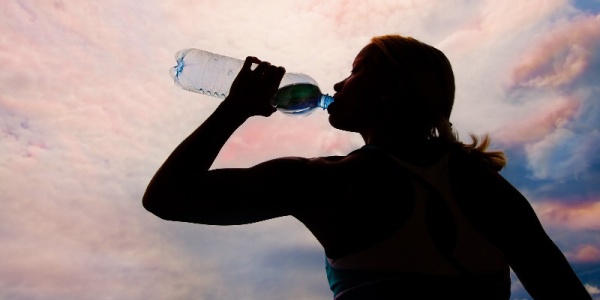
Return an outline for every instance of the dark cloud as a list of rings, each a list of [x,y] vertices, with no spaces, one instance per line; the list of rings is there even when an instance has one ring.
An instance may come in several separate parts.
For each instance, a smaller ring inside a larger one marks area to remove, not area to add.
[[[573,5],[578,9],[582,11],[587,13],[596,14],[600,12],[600,1],[598,0],[573,0]]]

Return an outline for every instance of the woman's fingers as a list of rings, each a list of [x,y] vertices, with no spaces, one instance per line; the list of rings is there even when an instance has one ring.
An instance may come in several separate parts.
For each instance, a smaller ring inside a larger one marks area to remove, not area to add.
[[[285,69],[282,67],[277,67],[273,66],[265,71],[265,79],[267,82],[269,86],[269,88],[273,89],[274,91],[278,88],[281,81],[285,73]]]
[[[268,116],[277,110],[269,102],[277,90],[285,72],[283,67],[274,66],[270,63],[249,55],[244,62],[242,69],[234,81],[227,101],[235,101],[238,111],[243,111],[250,115],[259,115]],[[257,66],[252,70],[253,64]]]
[[[248,56],[244,62],[243,66],[242,67],[242,71],[251,71],[252,64],[259,64],[261,61],[257,58],[252,56]]]

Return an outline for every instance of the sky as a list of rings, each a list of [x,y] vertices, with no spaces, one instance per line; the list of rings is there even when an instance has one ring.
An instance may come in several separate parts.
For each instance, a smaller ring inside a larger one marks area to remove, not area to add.
[[[217,107],[219,99],[182,90],[174,84],[168,72],[175,64],[174,53],[185,48],[197,48],[238,58],[251,55],[285,67],[287,71],[311,74],[325,93],[333,93],[333,84],[347,76],[354,58],[372,36],[394,33],[415,37],[444,51],[453,65],[457,87],[456,100],[451,120],[463,141],[469,142],[468,135],[490,133],[494,147],[506,151],[509,165],[501,172],[532,204],[549,235],[561,249],[594,299],[600,299],[600,155],[600,1],[596,0],[447,0],[443,1],[423,0],[281,0],[67,1],[3,0],[0,4],[0,245],[0,299],[30,300],[35,299],[332,299],[325,277],[323,250],[304,226],[290,216],[249,225],[223,227],[164,221],[142,209],[141,198],[151,177],[171,151]],[[304,156],[343,155],[362,145],[361,137],[330,128],[325,111],[317,111],[301,119],[277,113],[269,118],[252,118],[228,141],[213,167],[246,167],[267,159],[290,155]],[[530,299],[514,276],[512,299]]]

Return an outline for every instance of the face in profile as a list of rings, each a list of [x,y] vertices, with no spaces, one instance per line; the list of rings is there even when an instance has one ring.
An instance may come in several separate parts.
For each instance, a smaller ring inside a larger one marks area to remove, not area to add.
[[[335,94],[334,96],[335,100],[328,108],[330,124],[337,129],[354,132],[362,133],[368,130],[372,130],[377,122],[379,121],[385,108],[383,99],[396,87],[392,84],[394,80],[387,69],[381,67],[376,58],[379,50],[372,44],[367,44],[358,54],[354,60],[351,73],[348,77],[334,85]]]

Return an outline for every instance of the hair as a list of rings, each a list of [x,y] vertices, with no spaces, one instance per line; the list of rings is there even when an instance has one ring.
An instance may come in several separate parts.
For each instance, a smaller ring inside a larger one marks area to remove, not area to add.
[[[390,35],[376,36],[371,39],[371,44],[379,50],[375,56],[375,61],[380,65],[399,77],[403,95],[405,95],[402,104],[410,106],[412,116],[408,119],[416,125],[417,131],[428,139],[440,141],[447,144],[457,145],[495,171],[500,171],[506,164],[506,157],[502,151],[488,150],[491,141],[488,134],[484,134],[481,139],[474,134],[470,134],[472,144],[465,144],[459,141],[458,134],[452,129],[452,125],[449,120],[455,97],[455,80],[451,64],[445,54],[436,48],[411,37],[407,37],[395,34]]]

